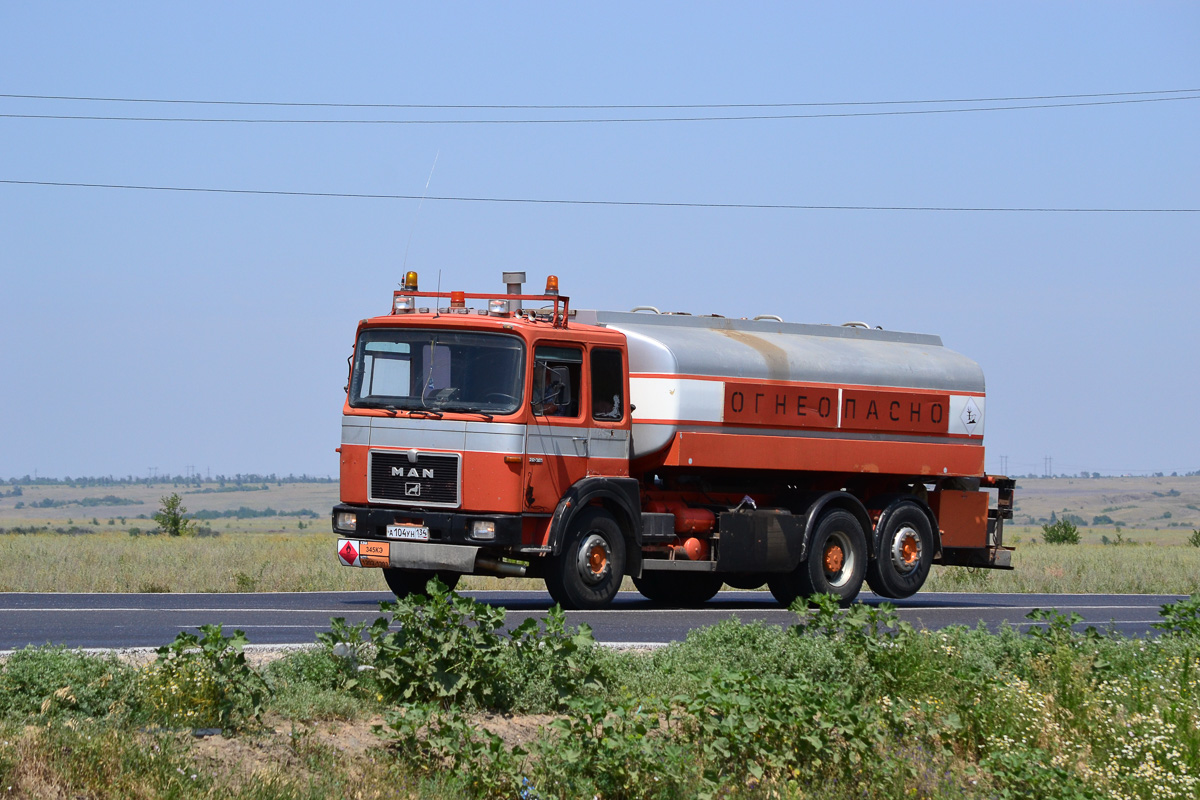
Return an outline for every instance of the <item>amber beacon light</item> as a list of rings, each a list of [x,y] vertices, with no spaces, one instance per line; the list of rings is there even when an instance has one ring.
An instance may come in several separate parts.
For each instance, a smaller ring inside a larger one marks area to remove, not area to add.
[[[558,277],[554,275],[547,276],[545,291],[545,295],[550,296],[557,296],[559,293],[559,282]]]

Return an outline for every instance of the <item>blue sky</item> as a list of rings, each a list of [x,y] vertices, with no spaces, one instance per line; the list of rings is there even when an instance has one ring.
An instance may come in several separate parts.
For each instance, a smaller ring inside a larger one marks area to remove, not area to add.
[[[1200,214],[961,213],[522,205],[413,201],[176,193],[0,184],[0,252],[4,305],[0,324],[0,477],[200,471],[335,474],[345,364],[357,319],[385,311],[405,265],[447,289],[496,289],[501,270],[525,269],[535,287],[554,272],[575,306],[626,309],[636,305],[736,316],[770,313],[806,323],[863,320],[889,328],[933,333],[982,364],[988,381],[987,468],[1040,473],[1047,455],[1058,473],[1200,470],[1200,438],[1188,411],[1199,393]],[[1200,88],[1200,6],[1183,3],[829,4],[358,4],[4,4],[0,8],[0,94],[298,102],[454,104],[615,104],[822,103],[1130,92]],[[751,121],[532,125],[295,125],[0,119],[0,180],[421,195],[436,157],[429,195],[803,205],[1200,208],[1200,99],[1116,105],[949,114]],[[330,118],[533,118],[536,112],[347,110],[97,103],[0,98],[0,114]]]

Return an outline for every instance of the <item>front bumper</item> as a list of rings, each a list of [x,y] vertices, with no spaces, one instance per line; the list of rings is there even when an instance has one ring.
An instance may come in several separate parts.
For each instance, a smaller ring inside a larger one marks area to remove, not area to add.
[[[339,504],[333,508],[331,520],[334,532],[343,538],[387,541],[386,526],[400,523],[422,525],[429,528],[431,544],[458,544],[500,550],[511,550],[521,547],[523,520],[522,515],[427,511],[416,509],[398,509]],[[471,526],[477,519],[494,522],[494,536],[489,538],[476,538],[471,535]],[[353,528],[339,528],[336,523],[339,513],[352,513],[357,522]]]
[[[414,570],[444,570],[467,574],[475,573],[480,548],[472,546],[405,541],[384,541],[353,539],[338,539],[337,551],[340,562],[345,566],[373,568],[394,568]]]

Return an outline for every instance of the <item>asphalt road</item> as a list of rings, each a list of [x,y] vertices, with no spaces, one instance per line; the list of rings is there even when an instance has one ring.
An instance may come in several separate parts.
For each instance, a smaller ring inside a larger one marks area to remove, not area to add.
[[[376,619],[379,601],[391,598],[386,592],[213,594],[60,594],[0,593],[0,651],[47,644],[92,648],[158,647],[171,641],[182,630],[194,631],[205,623],[222,623],[228,630],[242,628],[252,643],[267,645],[312,643],[316,632],[328,629],[329,618],[341,616],[352,622]],[[1031,624],[1024,616],[1035,607],[1078,612],[1087,624],[1133,637],[1152,634],[1160,605],[1183,598],[1175,595],[1065,595],[922,593],[895,603],[903,620],[932,629],[955,625],[975,626],[980,620],[993,629],[1006,622],[1024,629]],[[615,644],[660,644],[683,639],[689,630],[730,618],[782,625],[794,624],[796,616],[776,605],[768,593],[728,590],[698,610],[657,608],[635,592],[622,592],[609,610],[567,612],[568,625],[589,624],[600,642]],[[464,594],[508,609],[507,624],[512,627],[529,617],[542,617],[552,602],[544,592],[479,591]],[[876,605],[881,599],[867,592],[860,599]]]

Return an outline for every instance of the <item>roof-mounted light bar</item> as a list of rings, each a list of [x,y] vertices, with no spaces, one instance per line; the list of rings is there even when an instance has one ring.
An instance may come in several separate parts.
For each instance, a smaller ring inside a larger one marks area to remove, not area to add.
[[[548,275],[545,294],[541,295],[527,295],[519,293],[526,274],[518,272],[504,273],[508,293],[500,295],[493,293],[469,293],[461,291],[441,292],[422,292],[418,290],[418,280],[416,271],[409,271],[405,275],[400,289],[394,292],[392,314],[402,314],[417,311],[424,313],[430,309],[416,308],[417,298],[448,298],[449,304],[441,310],[447,313],[472,313],[465,302],[469,299],[487,300],[486,310],[480,308],[474,312],[481,315],[502,316],[512,316],[521,315],[534,322],[551,322],[555,327],[566,328],[571,314],[569,310],[569,297],[560,295],[558,276]],[[542,301],[550,304],[540,309],[525,311],[523,301]]]

